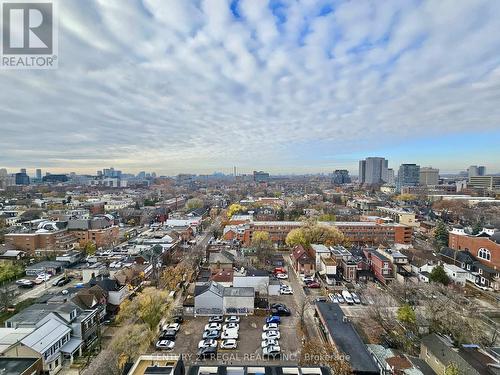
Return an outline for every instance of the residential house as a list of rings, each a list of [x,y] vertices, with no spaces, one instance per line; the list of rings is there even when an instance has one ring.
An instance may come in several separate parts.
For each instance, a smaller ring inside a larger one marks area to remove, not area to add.
[[[235,256],[227,251],[223,250],[219,252],[210,252],[208,260],[210,269],[213,271],[227,269],[233,269],[235,261]]]
[[[130,292],[127,285],[122,285],[116,280],[105,277],[95,278],[88,283],[89,287],[97,285],[107,292],[108,295],[107,300],[107,312],[113,314],[117,312],[122,302],[129,296]]]
[[[367,259],[369,263],[371,271],[373,272],[376,279],[383,284],[387,284],[394,279],[393,272],[393,268],[392,264],[388,258],[381,253],[376,250],[372,249],[365,249],[364,252]]]
[[[471,375],[497,374],[499,363],[495,358],[475,345],[465,345],[458,348],[454,347],[450,341],[446,338],[433,333],[422,338],[420,349],[420,358],[426,362],[437,374],[444,374],[447,367],[451,364],[455,364],[461,373]]]
[[[327,258],[331,257],[331,252],[329,248],[324,245],[320,244],[311,244],[311,252],[310,250],[311,256],[315,257],[315,268],[317,272],[319,272],[323,271],[322,266],[321,259],[326,257]]]
[[[2,369],[6,375],[39,375],[41,372],[43,367],[42,362],[40,358],[12,358],[0,357],[0,369]]]
[[[204,284],[195,286],[194,307],[194,312],[195,316],[233,314],[252,314],[254,309],[255,292],[253,288],[249,287],[226,287],[216,282],[211,282]]]
[[[308,252],[303,246],[299,245],[294,247],[291,255],[292,265],[298,274],[311,275],[315,273],[315,267],[316,261]]]

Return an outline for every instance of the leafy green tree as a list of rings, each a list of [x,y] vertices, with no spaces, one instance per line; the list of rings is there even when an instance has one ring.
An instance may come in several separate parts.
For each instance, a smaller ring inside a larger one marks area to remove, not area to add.
[[[400,322],[406,325],[414,325],[416,322],[416,316],[415,312],[410,305],[406,304],[400,306],[397,311],[397,317]]]
[[[461,373],[456,363],[450,363],[445,369],[444,375],[461,375]]]
[[[13,264],[7,263],[3,263],[5,264],[0,264],[0,283],[10,280],[21,274],[23,272],[23,268],[21,266]]]
[[[190,210],[201,208],[204,206],[204,203],[202,199],[198,198],[191,198],[193,199],[189,199],[186,203],[186,207],[189,211]]]
[[[472,227],[472,234],[475,235],[479,234],[482,230],[483,227],[483,223],[481,221],[477,221]]]
[[[438,221],[436,227],[434,231],[434,236],[435,240],[439,247],[447,246],[448,245],[448,241],[449,233],[447,228],[443,221]]]
[[[438,265],[433,268],[433,269],[430,274],[429,279],[432,282],[440,283],[444,285],[448,285],[450,283],[450,279],[446,273],[443,266],[442,265]]]

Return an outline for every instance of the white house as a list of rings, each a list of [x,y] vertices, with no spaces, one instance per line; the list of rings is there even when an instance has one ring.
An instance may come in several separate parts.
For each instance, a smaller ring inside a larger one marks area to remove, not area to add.
[[[315,255],[315,265],[316,269],[318,272],[325,271],[325,270],[321,268],[322,264],[321,259],[327,257],[327,258],[331,257],[331,252],[329,248],[324,245],[320,244],[311,244],[311,247]]]
[[[221,315],[225,314],[244,315],[253,314],[254,308],[254,300],[255,292],[252,287],[226,287],[216,282],[212,281],[205,284],[195,286],[194,309],[195,316]]]
[[[460,285],[465,286],[466,281],[468,272],[461,268],[454,265],[448,264],[444,263],[446,264],[442,264],[444,270],[449,278],[456,284]],[[426,264],[419,268],[418,279],[423,282],[429,282],[429,276],[432,271],[437,265],[432,265]]]

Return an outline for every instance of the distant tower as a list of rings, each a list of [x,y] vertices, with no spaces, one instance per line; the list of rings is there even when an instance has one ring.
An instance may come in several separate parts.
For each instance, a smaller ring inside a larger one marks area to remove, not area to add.
[[[237,169],[236,171],[236,166],[234,166],[234,170],[233,174],[236,178]]]
[[[42,170],[40,169],[36,169],[36,179],[41,180],[42,178]]]

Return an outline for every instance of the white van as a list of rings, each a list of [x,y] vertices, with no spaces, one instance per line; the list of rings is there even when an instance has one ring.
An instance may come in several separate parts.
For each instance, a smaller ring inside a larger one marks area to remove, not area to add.
[[[354,301],[351,295],[347,290],[343,290],[342,293],[342,295],[345,300],[347,304],[352,305],[354,304]]]

